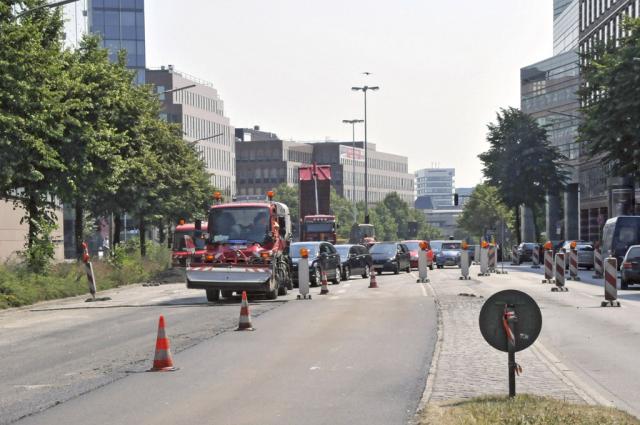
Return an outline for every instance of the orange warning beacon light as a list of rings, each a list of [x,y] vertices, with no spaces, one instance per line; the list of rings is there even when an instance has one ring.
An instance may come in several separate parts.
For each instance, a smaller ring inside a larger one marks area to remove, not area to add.
[[[419,244],[419,245],[421,249],[421,250],[426,251],[428,249],[428,245],[426,241],[421,241]]]
[[[464,250],[468,250],[469,244],[465,241],[463,241],[461,245],[461,248]]]
[[[303,258],[308,258],[309,252],[307,248],[301,248],[299,252],[300,252],[300,257]]]
[[[268,196],[269,201],[272,201],[275,194],[274,191],[268,191],[267,194],[267,198]]]
[[[553,246],[551,242],[552,241],[547,241],[544,245],[544,249],[547,250],[552,250]]]
[[[572,241],[570,244],[570,248],[573,250],[576,249],[577,245],[577,242],[576,241]]]
[[[488,248],[489,244],[487,241],[482,241],[481,246],[483,248]]]

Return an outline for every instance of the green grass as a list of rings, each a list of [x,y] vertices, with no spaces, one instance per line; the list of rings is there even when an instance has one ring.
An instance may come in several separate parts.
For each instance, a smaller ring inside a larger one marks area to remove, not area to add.
[[[629,414],[613,408],[569,403],[550,398],[530,395],[519,395],[512,400],[507,397],[491,396],[480,397],[465,401],[430,404],[420,415],[418,423],[422,425],[430,424],[447,425],[486,425],[503,424],[512,425],[580,425],[625,424],[640,425],[640,421]]]
[[[40,301],[64,298],[89,293],[85,267],[82,263],[61,263],[53,265],[46,274],[36,274],[28,271],[23,264],[0,265],[0,309],[29,305]],[[92,260],[98,291],[134,283],[147,281],[168,268],[170,263],[170,254],[168,249],[157,245],[149,244],[147,257],[142,259],[139,254],[139,248],[134,242],[118,249],[113,257],[105,261]]]

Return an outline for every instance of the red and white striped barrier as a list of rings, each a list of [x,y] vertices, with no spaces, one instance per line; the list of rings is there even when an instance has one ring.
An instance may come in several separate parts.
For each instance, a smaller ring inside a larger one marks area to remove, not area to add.
[[[581,280],[579,276],[578,275],[578,254],[576,249],[570,249],[569,254],[569,273],[570,279],[575,281],[579,281]]]
[[[534,246],[532,253],[532,268],[540,268],[540,261],[539,248],[536,244],[536,246]]]
[[[496,271],[497,261],[496,248],[494,245],[490,245],[488,249],[489,249],[488,254],[489,252],[489,271],[495,273]]]
[[[613,307],[620,307],[620,303],[617,299],[617,259],[613,257],[608,257],[604,265],[604,278],[605,300],[601,304],[602,307],[612,306]]]
[[[604,267],[602,253],[599,247],[594,250],[594,273],[593,278],[601,278],[603,277]]]
[[[545,277],[542,281],[542,283],[553,283],[553,250],[544,250],[544,271]]]
[[[566,279],[565,253],[557,253],[555,257],[555,265],[554,269],[555,273],[555,287],[551,288],[551,292],[567,292],[568,290],[565,285]]]
[[[462,249],[460,259],[461,273],[460,280],[470,280],[469,273],[470,262],[469,259],[470,255],[467,249]]]
[[[511,264],[514,265],[519,265],[517,250],[517,247],[515,246],[512,247],[511,256],[511,260],[512,260]]]

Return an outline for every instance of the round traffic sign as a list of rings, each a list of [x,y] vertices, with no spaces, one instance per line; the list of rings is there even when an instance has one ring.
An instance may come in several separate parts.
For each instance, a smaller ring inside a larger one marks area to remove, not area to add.
[[[485,340],[493,347],[504,352],[508,352],[507,336],[503,324],[503,317],[505,313],[505,306],[514,311],[517,319],[515,323],[515,352],[520,351],[529,347],[537,338],[540,332],[542,324],[542,318],[540,310],[535,301],[526,293],[516,290],[503,290],[489,297],[481,309],[479,320],[480,330]]]

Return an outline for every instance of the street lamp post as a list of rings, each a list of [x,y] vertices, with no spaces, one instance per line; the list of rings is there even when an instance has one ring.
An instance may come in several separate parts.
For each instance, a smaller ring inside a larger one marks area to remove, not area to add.
[[[161,96],[166,94],[184,90],[196,87],[196,84],[192,84],[186,86],[172,89],[159,92],[156,93],[157,96]]]
[[[356,188],[355,165],[355,125],[358,123],[363,123],[365,120],[355,119],[350,120],[342,120],[343,123],[352,125],[352,193],[354,212],[354,223],[358,222],[357,221],[357,215]]]
[[[364,94],[364,139],[365,161],[364,185],[365,187],[365,223],[369,225],[368,198],[368,153],[367,144],[368,140],[367,135],[367,91],[371,90],[374,91],[380,90],[378,86],[366,86],[361,87],[352,87],[352,91],[362,91]]]

